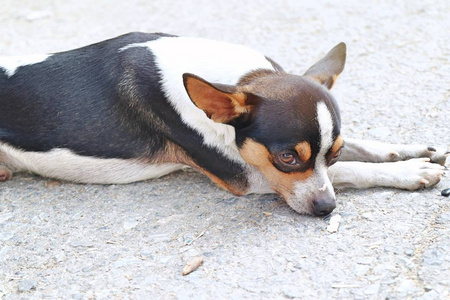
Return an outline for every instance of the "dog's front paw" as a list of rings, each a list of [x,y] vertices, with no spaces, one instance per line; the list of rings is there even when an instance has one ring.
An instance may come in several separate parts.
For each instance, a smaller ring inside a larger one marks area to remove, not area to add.
[[[396,150],[390,150],[387,156],[387,161],[398,161],[410,159],[415,158],[429,158],[431,163],[435,163],[441,165],[445,165],[446,159],[450,154],[449,152],[446,152],[436,148],[418,145],[397,145]]]
[[[342,161],[351,161],[374,162],[380,163],[383,162],[393,162],[402,161],[415,158],[430,158],[432,163],[433,162],[444,166],[446,159],[450,153],[435,148],[422,145],[413,145],[391,144],[383,143],[375,141],[352,139],[346,139],[341,158]]]
[[[432,147],[428,147],[428,149],[431,153],[431,156],[428,157],[431,159],[431,162],[439,164],[443,166],[446,164],[446,160],[450,155],[450,151],[445,152],[445,151],[440,150],[436,150],[436,149]]]
[[[1,165],[0,166],[0,182],[2,181],[6,181],[10,179],[12,175],[12,174],[11,170],[6,167],[7,166]]]
[[[441,177],[444,173],[444,167],[438,164],[431,162],[430,158],[420,158],[416,159],[412,159],[405,161],[403,161],[392,163],[398,177],[393,179],[392,186],[402,189],[413,190],[430,187],[436,185],[440,181]]]

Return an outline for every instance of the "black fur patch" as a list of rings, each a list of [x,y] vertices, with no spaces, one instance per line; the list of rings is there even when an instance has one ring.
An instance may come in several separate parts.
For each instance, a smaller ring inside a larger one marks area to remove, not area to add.
[[[236,136],[237,147],[241,147],[248,137],[264,145],[269,151],[273,155],[287,150],[295,152],[295,146],[300,142],[307,141],[311,147],[311,158],[303,168],[307,169],[314,166],[316,157],[320,150],[320,131],[317,116],[317,103],[324,102],[331,114],[333,125],[333,139],[336,139],[340,132],[341,123],[339,109],[336,102],[331,94],[326,90],[314,82],[298,77],[296,84],[289,85],[283,89],[280,88],[280,96],[276,99],[269,98],[262,95],[259,96],[251,95],[259,98],[256,110],[252,112],[250,116],[246,116],[246,126],[237,127]]]
[[[132,33],[78,49],[54,54],[43,62],[19,68],[13,76],[9,77],[0,71],[0,141],[27,151],[45,152],[55,148],[63,148],[68,149],[79,155],[102,158],[147,158],[150,162],[152,157],[165,149],[165,145],[168,140],[182,147],[200,167],[229,183],[235,183],[241,187],[247,185],[243,167],[224,156],[217,149],[204,145],[202,136],[182,122],[181,118],[167,100],[161,88],[160,70],[156,66],[154,56],[148,48],[134,47],[119,52],[120,49],[130,44],[151,41],[167,35],[159,34]]]

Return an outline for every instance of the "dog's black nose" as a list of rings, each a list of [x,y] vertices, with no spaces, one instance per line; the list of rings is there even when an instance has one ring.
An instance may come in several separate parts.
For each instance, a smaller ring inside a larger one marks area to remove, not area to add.
[[[316,216],[324,216],[329,214],[335,209],[336,205],[335,201],[332,199],[320,199],[314,201],[314,208],[313,206],[314,211],[313,211]]]

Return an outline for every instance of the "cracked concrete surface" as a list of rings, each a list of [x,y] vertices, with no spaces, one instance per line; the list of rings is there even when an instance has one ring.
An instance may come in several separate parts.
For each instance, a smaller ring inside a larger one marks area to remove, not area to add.
[[[81,185],[57,182],[29,175],[19,175],[0,185],[0,299],[133,299],[241,298],[362,299],[448,299],[450,282],[450,199],[440,196],[440,190],[450,186],[450,179],[446,177],[436,188],[413,192],[389,189],[351,190],[337,191],[338,206],[334,213],[343,216],[337,233],[329,233],[326,229],[328,223],[322,219],[298,215],[275,195],[254,195],[238,198],[212,185],[207,178],[188,169],[156,180],[120,186]],[[344,135],[359,138],[376,139],[396,143],[417,143],[446,148],[450,145],[450,81],[449,4],[445,1],[294,1],[142,1],[138,0],[60,1],[2,0],[0,12],[0,55],[13,55],[61,51],[85,45],[131,31],[162,32],[211,38],[248,45],[268,55],[291,72],[300,74],[338,42],[345,41],[348,47],[347,66],[333,90],[342,110]],[[182,277],[181,271],[188,259],[203,255],[203,264],[191,274]]]

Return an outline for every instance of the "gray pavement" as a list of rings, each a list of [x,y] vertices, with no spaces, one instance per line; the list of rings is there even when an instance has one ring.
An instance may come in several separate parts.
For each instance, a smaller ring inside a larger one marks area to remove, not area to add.
[[[188,169],[156,180],[120,186],[82,185],[58,182],[29,175],[17,175],[11,181],[0,184],[0,299],[251,299],[448,299],[450,295],[450,199],[440,196],[440,190],[450,185],[448,176],[434,189],[412,192],[389,189],[351,190],[337,191],[338,206],[334,213],[343,216],[337,233],[329,233],[325,220],[296,214],[275,195],[236,197],[212,185],[207,178]],[[131,31],[162,32],[211,38],[248,45],[261,51],[292,72],[300,74],[338,42],[345,41],[348,47],[347,65],[334,90],[342,109],[344,135],[400,143],[422,143],[445,148],[450,147],[450,39],[450,7],[447,1],[419,0],[405,1],[292,1],[148,1],[134,0],[62,1],[0,0],[0,55],[13,55],[61,51],[85,45]],[[203,264],[191,274],[182,277],[181,272],[188,259],[203,256]]]

